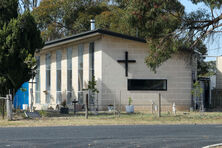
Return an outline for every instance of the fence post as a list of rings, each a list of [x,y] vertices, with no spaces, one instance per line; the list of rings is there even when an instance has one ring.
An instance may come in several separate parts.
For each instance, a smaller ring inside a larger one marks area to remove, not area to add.
[[[159,92],[159,96],[158,107],[158,117],[161,117],[161,94]]]
[[[88,94],[86,94],[86,98],[85,109],[85,118],[88,119]]]
[[[121,111],[122,113],[122,108],[121,95],[121,89],[120,92],[120,102],[119,100],[120,104],[120,108],[119,111],[120,109],[119,114],[119,118],[120,116]]]
[[[116,96],[115,94],[114,100],[113,104],[114,102],[114,116],[116,116]]]
[[[12,100],[11,95],[7,95],[6,97],[7,101],[6,99],[7,103],[7,106],[6,104],[7,108],[7,117],[10,122],[12,119],[12,101],[11,103]]]

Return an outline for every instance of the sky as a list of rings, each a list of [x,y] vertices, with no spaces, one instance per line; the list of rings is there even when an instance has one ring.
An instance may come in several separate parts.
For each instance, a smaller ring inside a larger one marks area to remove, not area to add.
[[[213,56],[221,56],[222,54],[222,45],[219,44],[222,43],[222,36],[221,36],[222,34],[218,34],[214,36],[213,36],[210,38],[206,39],[204,43],[205,43],[208,50],[208,58],[207,56],[206,61],[209,61],[216,60],[216,57],[210,57]],[[210,8],[208,8],[203,4],[205,3],[202,3],[197,5],[191,4],[193,3],[189,0],[179,0],[185,7],[185,11],[189,13],[189,12],[194,11],[200,9],[204,9],[208,10]]]

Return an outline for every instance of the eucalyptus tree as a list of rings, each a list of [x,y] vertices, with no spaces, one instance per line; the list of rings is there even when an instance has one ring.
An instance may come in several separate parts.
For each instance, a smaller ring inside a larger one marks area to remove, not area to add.
[[[42,32],[42,36],[43,36],[45,40],[52,40],[58,38],[59,38],[73,34],[79,33],[84,31],[88,31],[90,26],[90,19],[94,19],[96,15],[100,14],[102,12],[107,9],[107,1],[99,0],[42,0],[39,6],[33,10],[33,13],[40,27]]]
[[[139,27],[140,35],[145,37],[149,50],[149,54],[146,59],[146,63],[151,69],[155,71],[160,65],[171,57],[174,53],[179,51],[180,49],[192,51],[196,50],[198,48],[198,44],[202,43],[208,37],[216,33],[221,33],[222,29],[222,13],[220,9],[222,5],[222,1],[214,0],[190,0],[195,4],[204,3],[209,10],[209,11],[202,9],[197,10],[188,14],[186,14],[184,10],[184,6],[177,0],[129,0],[131,1],[126,0],[127,2],[127,9],[128,19],[132,27]]]

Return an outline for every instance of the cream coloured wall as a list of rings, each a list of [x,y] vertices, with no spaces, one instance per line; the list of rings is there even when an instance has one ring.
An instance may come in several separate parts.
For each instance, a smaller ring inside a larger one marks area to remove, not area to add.
[[[76,45],[73,46],[72,55],[72,77],[73,75],[72,80],[72,84],[73,90],[72,94],[73,98],[77,99],[78,95],[78,46]]]
[[[178,109],[189,109],[191,102],[192,75],[192,69],[190,61],[190,57],[186,55],[176,55],[163,64],[160,68],[157,69],[157,74],[149,70],[144,62],[145,58],[148,53],[146,44],[110,36],[104,35],[102,39],[102,98],[101,100],[103,105],[114,104],[114,99],[116,104],[128,104],[128,98],[132,97],[134,106],[140,109],[150,109],[151,102],[153,101],[157,103],[158,93],[160,92],[162,96],[162,105],[168,108],[175,102]],[[127,79],[163,79],[167,79],[167,91],[127,91]],[[125,58],[125,51],[128,51],[129,59],[136,60],[136,63],[129,63],[128,70],[128,78],[125,75],[125,65],[122,63],[118,63],[117,60],[121,60]]]
[[[144,61],[147,54],[148,54],[146,45],[147,44],[106,35],[102,35],[102,38],[100,37],[85,39],[81,41],[77,41],[67,44],[61,44],[57,46],[45,49],[40,52],[40,62],[41,64],[40,68],[41,88],[40,87],[41,95],[41,104],[33,104],[38,109],[47,108],[51,106],[55,109],[56,103],[56,69],[55,54],[58,49],[62,50],[62,99],[66,99],[67,81],[67,56],[66,52],[68,47],[72,47],[72,79],[73,95],[75,99],[78,95],[78,44],[84,44],[83,67],[84,71],[83,72],[84,88],[87,88],[89,77],[89,43],[94,41],[95,45],[95,78],[97,82],[97,87],[99,90],[98,98],[99,104],[102,108],[106,108],[107,105],[116,103],[117,105],[122,104],[122,105],[127,104],[129,97],[132,97],[134,106],[140,110],[149,109],[152,101],[157,102],[158,95],[159,91],[128,91],[127,88],[127,79],[168,79],[167,91],[160,91],[162,95],[162,102],[163,106],[170,107],[174,101],[178,109],[188,109],[191,104],[192,73],[192,69],[190,59],[186,54],[182,55],[176,55],[174,56],[166,62],[158,69],[156,74],[148,69]],[[54,99],[51,100],[51,104],[47,105],[45,103],[45,95],[43,92],[45,89],[45,54],[49,52],[52,54],[51,61],[52,59],[51,68],[51,94]],[[129,64],[128,78],[125,75],[125,67],[123,63],[119,63],[116,61],[125,58],[125,51],[128,51],[130,59],[136,60],[136,63]]]
[[[40,87],[41,102],[40,104],[36,104],[34,100],[34,107],[36,107],[36,109],[46,109],[50,107],[56,108],[56,55],[56,51],[61,49],[62,53],[62,58],[61,65],[62,69],[61,73],[62,77],[61,84],[62,96],[62,100],[66,99],[67,89],[67,48],[72,47],[72,86],[73,92],[72,90],[73,99],[77,99],[78,97],[78,47],[79,43],[84,45],[83,66],[84,69],[83,74],[84,88],[87,88],[88,84],[89,76],[89,43],[93,41],[94,41],[95,45],[95,78],[99,80],[101,80],[101,53],[102,55],[101,49],[100,42],[98,37],[94,38],[92,38],[86,39],[82,41],[74,42],[70,44],[64,45],[60,45],[60,46],[47,49],[41,51],[41,52],[37,54],[40,55],[40,80],[41,78]],[[43,92],[46,88],[46,73],[45,56],[47,53],[51,53],[51,100],[50,104],[46,104],[45,97],[46,99],[45,93]],[[98,81],[98,88],[100,92],[101,88],[100,81]],[[67,105],[71,108],[74,106],[71,104]],[[34,99],[35,97],[35,85],[34,88],[34,94]],[[32,98],[30,94],[29,99]]]
[[[218,56],[220,57],[217,57],[216,62],[216,69],[217,67],[216,76],[216,89],[222,89],[222,56]]]

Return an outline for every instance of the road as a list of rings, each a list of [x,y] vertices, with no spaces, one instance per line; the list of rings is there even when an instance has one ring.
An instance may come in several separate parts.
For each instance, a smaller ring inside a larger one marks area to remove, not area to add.
[[[62,127],[28,127],[0,128],[0,147],[46,147],[59,148],[61,147],[88,148],[131,148],[147,147],[152,148],[172,148],[176,147],[181,148],[199,148],[208,145],[222,142],[222,125],[137,125],[133,126],[84,126]]]

